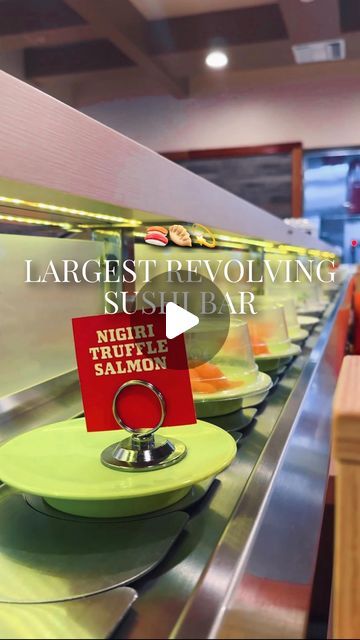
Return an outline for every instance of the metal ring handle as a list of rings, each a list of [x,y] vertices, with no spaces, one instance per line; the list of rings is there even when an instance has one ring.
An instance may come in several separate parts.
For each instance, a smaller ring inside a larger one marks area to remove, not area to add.
[[[166,404],[164,396],[158,388],[150,382],[142,380],[130,380],[121,385],[114,396],[112,408],[114,417],[118,424],[125,430],[135,435],[138,430],[131,427],[124,422],[120,416],[117,409],[117,401],[122,391],[129,387],[135,386],[139,386],[147,388],[154,393],[158,400],[160,405],[161,413],[160,418],[156,426],[150,429],[146,430],[146,434],[142,428],[142,434],[148,437],[159,429],[163,423],[166,413]]]

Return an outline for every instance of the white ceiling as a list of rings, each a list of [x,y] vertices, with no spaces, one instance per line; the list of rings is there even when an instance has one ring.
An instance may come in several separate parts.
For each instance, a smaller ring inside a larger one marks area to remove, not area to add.
[[[198,14],[224,10],[243,8],[253,6],[257,6],[274,3],[277,0],[131,0],[133,5],[148,19],[159,19],[163,18]]]

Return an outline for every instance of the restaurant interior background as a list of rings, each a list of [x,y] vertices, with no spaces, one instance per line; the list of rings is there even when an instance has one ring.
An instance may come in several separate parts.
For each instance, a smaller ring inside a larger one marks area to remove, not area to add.
[[[142,585],[136,611],[116,637],[141,638],[177,626],[176,637],[192,637],[195,620],[199,637],[237,637],[202,633],[208,622],[208,594],[232,584],[238,561],[251,573],[224,608],[221,593],[211,614],[226,610],[226,634],[230,630],[237,605],[246,631],[255,628],[253,637],[327,637],[331,614],[334,519],[334,468],[329,467],[333,396],[344,353],[360,354],[360,330],[356,352],[352,321],[353,269],[343,264],[360,262],[360,0],[0,0],[0,69],[45,93],[46,97],[0,72],[0,147],[3,170],[0,179],[0,232],[7,248],[0,256],[11,268],[2,270],[9,302],[1,319],[16,343],[3,338],[2,362],[9,362],[16,351],[15,367],[0,370],[0,417],[10,430],[23,411],[31,429],[41,424],[83,416],[69,317],[103,313],[102,299],[86,286],[81,296],[71,295],[70,287],[43,290],[37,299],[22,280],[24,258],[56,256],[59,261],[76,256],[79,261],[99,257],[147,256],[154,248],[144,244],[147,225],[208,224],[217,236],[216,256],[259,258],[298,254],[300,260],[339,256],[338,283],[327,290],[309,286],[310,298],[295,301],[304,324],[295,327],[304,336],[289,357],[280,359],[260,411],[251,407],[239,437],[239,456],[223,482],[224,493],[212,494],[192,518],[187,539],[176,542],[174,555]],[[102,605],[89,616],[91,598],[86,598],[89,609],[84,608],[82,629],[104,623],[103,612],[112,611],[116,622],[116,607]],[[244,199],[240,201],[168,163],[145,146]],[[241,556],[233,542],[245,521],[249,523],[252,547],[244,535]],[[218,551],[239,555],[226,557],[226,571],[212,574]],[[218,546],[226,521],[230,538]],[[23,308],[28,314],[28,331],[23,330]],[[73,553],[76,573],[80,554]],[[178,250],[170,242],[167,256]],[[264,497],[255,483],[264,482]],[[198,255],[206,255],[205,248],[194,248]],[[247,499],[251,515],[242,509]],[[47,633],[41,617],[39,631]],[[193,197],[201,204],[194,212]],[[3,546],[0,538],[0,567]]]
[[[356,259],[360,237],[360,130],[359,126],[360,98],[358,79],[360,67],[360,2],[356,0],[137,0],[118,3],[122,25],[120,40],[111,32],[112,2],[102,2],[102,16],[99,20],[99,3],[66,0],[0,0],[0,68],[21,78],[128,136],[159,152],[168,154],[188,168],[283,218],[303,215],[308,231],[341,248],[348,263]],[[205,62],[206,54],[213,48],[227,51],[228,63],[223,69],[209,68]],[[141,46],[145,26],[147,30],[147,51]],[[304,50],[303,43],[319,43]],[[292,158],[292,149],[299,149],[296,158]]]

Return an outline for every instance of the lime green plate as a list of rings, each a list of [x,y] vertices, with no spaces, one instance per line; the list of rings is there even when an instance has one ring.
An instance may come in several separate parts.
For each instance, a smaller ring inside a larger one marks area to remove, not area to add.
[[[266,373],[259,372],[255,383],[229,390],[220,391],[212,394],[204,394],[196,393],[193,395],[195,404],[196,412],[198,418],[212,417],[229,414],[240,409],[255,406],[261,403],[266,397],[272,386],[272,380]]]
[[[158,431],[159,435],[180,440],[186,444],[187,454],[183,460],[172,466],[153,471],[130,473],[105,467],[100,460],[100,454],[104,448],[129,436],[124,430],[87,433],[83,418],[45,426],[22,434],[0,446],[0,478],[9,486],[21,492],[42,496],[52,507],[77,515],[100,517],[126,516],[149,512],[169,506],[184,497],[193,485],[220,472],[229,465],[236,453],[236,445],[232,436],[221,429],[202,421],[192,425],[162,428]]]
[[[296,309],[297,315],[301,315],[299,316],[306,315],[315,316],[319,318],[322,316],[325,310],[327,305],[326,304],[322,305],[318,304],[320,305],[315,305],[312,307],[300,307]]]
[[[321,321],[318,317],[312,316],[300,315],[299,314],[298,319],[300,326],[307,329],[311,329],[315,326]]]
[[[298,356],[301,352],[300,346],[295,344],[291,344],[291,346],[285,351],[277,355],[269,353],[270,354],[256,355],[255,360],[261,372],[269,372],[274,373],[276,372],[291,361],[293,357]]]
[[[303,328],[299,327],[298,328],[292,329],[289,330],[289,336],[292,342],[296,344],[300,345],[307,339],[309,335],[309,331]]]

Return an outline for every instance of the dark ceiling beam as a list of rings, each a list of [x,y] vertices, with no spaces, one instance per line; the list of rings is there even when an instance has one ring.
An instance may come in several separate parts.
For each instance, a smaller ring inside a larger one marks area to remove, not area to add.
[[[28,32],[4,35],[0,35],[0,51],[11,51],[35,47],[50,47],[58,45],[64,45],[75,42],[82,42],[96,39],[96,35],[92,27],[86,24],[81,25],[44,29]],[[0,8],[2,3],[0,1]]]
[[[340,16],[341,28],[343,32],[347,32],[360,31],[360,5],[359,0],[339,0],[340,10]]]
[[[24,53],[25,74],[28,79],[36,83],[59,76],[68,76],[70,81],[75,74],[103,70],[134,66],[134,63],[108,40],[94,40],[89,42],[75,43],[60,47],[40,48],[26,49]]]
[[[150,49],[151,54],[162,54],[200,49],[208,49],[213,45],[234,46],[243,44],[260,43],[285,39],[289,36],[278,4],[272,4],[206,13],[160,20],[149,21]]]
[[[49,46],[57,44],[65,44],[70,42],[94,39],[94,30],[84,22],[80,16],[60,0],[0,0],[0,52],[39,46]]]
[[[177,97],[186,97],[188,93],[186,81],[173,78],[159,61],[153,59],[149,50],[149,44],[148,23],[132,4],[129,0],[100,0],[65,0],[66,4],[77,13],[96,30],[100,37],[106,38],[124,54],[150,75],[154,80],[171,94]]]
[[[2,0],[0,3],[0,36],[11,35],[66,27],[72,27],[84,24],[84,20],[74,11],[60,0]]]
[[[287,27],[291,44],[295,44],[332,39],[341,36],[340,24],[339,5],[338,0],[316,0],[315,2],[303,3],[298,0],[279,0],[279,4]]]

